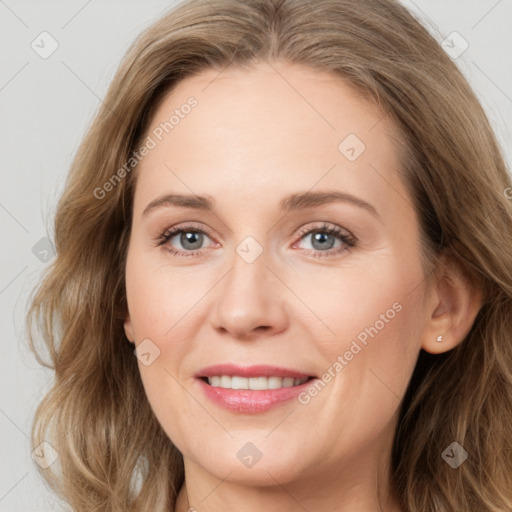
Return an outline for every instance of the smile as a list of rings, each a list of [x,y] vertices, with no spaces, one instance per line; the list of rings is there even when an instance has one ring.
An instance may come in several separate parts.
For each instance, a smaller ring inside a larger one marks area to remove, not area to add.
[[[266,411],[278,405],[289,403],[318,378],[303,371],[287,368],[265,365],[256,365],[244,367],[228,363],[203,368],[195,375],[197,383],[206,397],[215,404],[231,412],[242,414],[254,414]]]

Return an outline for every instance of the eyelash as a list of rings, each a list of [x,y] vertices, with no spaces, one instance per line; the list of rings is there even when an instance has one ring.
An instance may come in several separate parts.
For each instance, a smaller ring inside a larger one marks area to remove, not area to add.
[[[315,233],[324,233],[335,236],[343,242],[345,246],[341,248],[325,251],[321,251],[313,249],[305,249],[306,253],[313,252],[312,257],[322,257],[339,255],[351,249],[356,246],[357,240],[354,236],[336,226],[332,227],[324,223],[321,227],[317,227],[301,230],[299,234],[299,240],[308,235]],[[156,238],[156,246],[163,246],[172,238],[177,234],[189,232],[204,234],[213,239],[208,232],[191,225],[186,225],[169,229],[162,233]],[[176,256],[184,256],[186,257],[195,256],[202,250],[184,251],[175,249],[169,246],[163,248]]]

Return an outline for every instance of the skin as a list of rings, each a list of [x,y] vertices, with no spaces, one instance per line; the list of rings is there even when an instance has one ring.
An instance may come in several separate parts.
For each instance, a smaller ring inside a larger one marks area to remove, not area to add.
[[[421,264],[418,220],[409,194],[397,175],[399,161],[392,142],[393,125],[376,106],[361,98],[338,77],[293,64],[261,62],[249,69],[208,70],[183,80],[164,98],[151,123],[148,135],[193,95],[199,104],[145,156],[137,170],[133,217],[126,269],[127,309],[125,335],[137,346],[148,337],[161,354],[147,367],[139,361],[140,374],[149,402],[162,427],[184,457],[186,484],[181,490],[175,510],[243,511],[400,511],[390,485],[390,454],[400,406],[421,347],[433,354],[453,349],[467,334],[482,302],[479,293],[461,270],[447,260],[432,285],[427,285]],[[294,399],[260,414],[248,415],[225,410],[204,397],[193,374],[201,368],[215,363],[274,364],[321,376],[349,347],[358,334],[374,324],[397,302],[403,307],[307,405]],[[291,193],[331,190],[348,193],[372,204],[379,216],[346,201],[280,213],[279,202]],[[211,211],[165,205],[142,215],[148,203],[167,193],[211,195],[216,202]],[[191,223],[206,233],[196,255],[172,255],[166,248],[192,253],[194,249],[178,234],[160,247],[155,240],[170,227]],[[358,241],[352,248],[332,234],[322,246],[314,243],[313,234],[300,235],[300,228],[321,228],[324,223],[349,231]],[[356,134],[367,148],[355,161],[349,161],[337,148],[348,134]],[[264,249],[260,256],[249,264],[235,249],[249,235]],[[249,469],[235,455],[249,441],[262,452],[262,458]],[[340,254],[312,256],[345,248]]]

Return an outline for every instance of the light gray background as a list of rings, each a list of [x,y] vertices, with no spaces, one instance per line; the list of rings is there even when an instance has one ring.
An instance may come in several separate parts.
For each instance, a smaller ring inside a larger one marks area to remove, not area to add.
[[[0,152],[1,160],[0,221],[2,240],[0,258],[1,374],[0,424],[0,512],[19,512],[61,510],[59,503],[42,482],[31,457],[28,438],[35,408],[50,385],[52,374],[39,367],[24,343],[24,316],[28,295],[48,261],[44,262],[44,248],[36,245],[43,238],[52,235],[53,213],[72,157],[101,100],[125,50],[137,35],[177,2],[160,0],[140,1],[103,0],[32,1],[0,0],[0,107]],[[489,116],[510,167],[512,154],[512,0],[403,0],[404,4],[417,14],[440,43],[455,30],[469,43],[469,48],[456,61],[476,91]],[[60,46],[49,58],[43,60],[30,45],[43,31],[48,31]],[[39,258],[32,250],[39,247]]]

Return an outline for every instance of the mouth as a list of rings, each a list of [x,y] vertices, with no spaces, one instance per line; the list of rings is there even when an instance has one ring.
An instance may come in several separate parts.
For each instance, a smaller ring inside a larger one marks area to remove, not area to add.
[[[238,414],[250,414],[261,413],[281,404],[289,403],[308,387],[312,381],[319,380],[316,376],[299,371],[291,369],[265,365],[258,365],[247,367],[243,367],[230,364],[221,364],[202,369],[195,376],[200,388],[206,397],[218,406]]]

